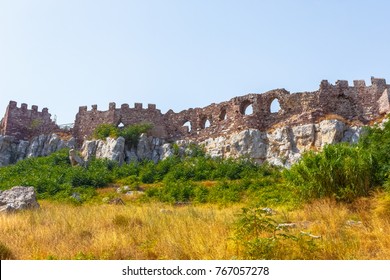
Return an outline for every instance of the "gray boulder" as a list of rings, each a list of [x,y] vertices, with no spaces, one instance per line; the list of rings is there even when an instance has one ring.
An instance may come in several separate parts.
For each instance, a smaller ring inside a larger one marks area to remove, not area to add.
[[[36,199],[36,195],[34,187],[15,186],[11,189],[4,191],[0,191],[0,212],[11,212],[21,210],[32,209],[36,209],[40,207]]]

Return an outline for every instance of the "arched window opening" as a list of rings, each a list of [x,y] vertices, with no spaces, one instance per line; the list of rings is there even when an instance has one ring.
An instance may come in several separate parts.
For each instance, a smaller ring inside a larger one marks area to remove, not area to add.
[[[243,101],[240,106],[240,113],[243,115],[249,115],[253,114],[253,107],[252,103],[248,100],[244,101]]]
[[[208,119],[205,121],[204,128],[206,128],[210,127],[211,124],[209,120]]]
[[[191,122],[190,121],[186,121],[183,125],[183,127],[186,127],[188,132],[191,132],[192,127],[191,126]]]
[[[278,113],[280,110],[281,109],[279,101],[276,97],[271,103],[270,108],[270,112],[273,113]]]
[[[251,104],[247,106],[244,112],[244,115],[252,115],[253,113],[253,105]]]
[[[220,113],[219,118],[220,121],[226,120],[227,118],[226,108],[223,108]]]
[[[204,129],[210,127],[211,123],[209,119],[205,116],[201,117],[200,120],[199,125],[200,129]]]

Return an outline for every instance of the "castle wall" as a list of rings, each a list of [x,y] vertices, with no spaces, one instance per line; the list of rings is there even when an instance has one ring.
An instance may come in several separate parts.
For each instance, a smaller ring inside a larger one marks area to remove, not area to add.
[[[324,79],[321,83],[318,90],[313,92],[301,92],[292,94],[284,89],[276,89],[260,94],[249,94],[216,104],[214,103],[202,108],[192,108],[176,113],[171,110],[164,114],[153,104],[148,104],[145,109],[141,103],[135,103],[133,107],[123,103],[118,109],[115,103],[110,103],[108,109],[104,111],[99,111],[96,104],[89,111],[85,105],[79,108],[72,133],[79,143],[90,137],[95,129],[99,124],[106,123],[118,126],[125,126],[140,123],[151,123],[153,127],[150,135],[170,141],[184,139],[199,141],[229,134],[251,128],[263,131],[283,125],[295,125],[318,122],[330,115],[337,116],[361,126],[367,124],[385,114],[390,112],[389,86],[384,79],[372,78],[371,85],[367,86],[364,81],[358,80],[349,85],[347,81],[337,81],[334,86]],[[16,102],[11,101],[8,107],[5,116],[0,125],[1,133],[14,136],[18,139],[26,139],[34,135],[52,132],[58,128],[51,120],[47,108],[38,113],[37,106],[27,109],[27,104],[22,104],[20,108],[16,107]],[[271,104],[275,99],[279,102],[281,109],[277,112],[271,112]]]
[[[87,110],[87,106],[83,106],[79,108],[79,112],[77,113],[73,131],[74,136],[80,142],[90,137],[98,125],[103,123],[116,125],[117,126],[123,125],[124,126],[141,123],[149,123],[153,124],[152,132],[156,137],[165,138],[167,137],[164,120],[160,110],[157,110],[155,104],[148,104],[148,108],[143,108],[143,103],[135,103],[133,109],[127,104],[122,104],[120,108],[116,108],[116,103],[110,103],[108,111],[98,111],[97,105],[93,105],[91,110]]]
[[[1,128],[0,126],[1,135],[5,135],[12,136],[16,138],[16,140],[27,140],[34,136],[42,134],[47,134],[54,131],[58,130],[58,126],[51,119],[51,114],[49,114],[47,108],[43,108],[42,111],[38,111],[38,107],[34,104],[29,110],[26,103],[22,103],[20,107],[17,107],[17,103],[14,101],[10,101],[8,106],[7,106],[5,115],[1,122]]]

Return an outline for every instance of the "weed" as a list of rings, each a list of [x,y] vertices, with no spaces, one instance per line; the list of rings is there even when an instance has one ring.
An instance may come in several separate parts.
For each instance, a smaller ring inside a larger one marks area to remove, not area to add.
[[[123,215],[119,214],[116,214],[112,220],[113,224],[118,227],[125,227],[129,226],[130,222],[129,218]]]
[[[12,252],[7,246],[0,242],[0,260],[9,260],[14,259],[13,253]]]

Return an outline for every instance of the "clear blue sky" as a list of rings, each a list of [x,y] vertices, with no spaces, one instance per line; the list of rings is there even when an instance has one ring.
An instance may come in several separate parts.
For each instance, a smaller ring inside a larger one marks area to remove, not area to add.
[[[40,106],[39,110],[47,106],[51,114],[57,116],[58,124],[72,122],[79,106],[97,104],[99,110],[107,110],[109,101],[117,102],[117,108],[123,103],[155,103],[164,114],[169,108],[177,112],[192,107],[203,107],[249,93],[260,93],[276,88],[285,88],[291,92],[316,90],[322,78],[332,83],[339,79],[352,80],[365,78],[367,85],[371,76],[386,78],[390,84],[390,1],[356,1],[349,0],[313,1],[261,1],[163,0],[157,1],[139,0],[135,1],[127,0],[0,0],[0,119],[3,115],[9,100]]]

